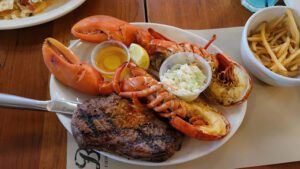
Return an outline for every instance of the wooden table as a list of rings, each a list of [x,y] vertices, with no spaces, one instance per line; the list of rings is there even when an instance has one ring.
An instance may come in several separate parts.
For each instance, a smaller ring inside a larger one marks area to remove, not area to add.
[[[162,23],[190,29],[202,29],[241,26],[245,24],[251,13],[242,7],[239,0],[191,0],[187,1],[181,0],[130,0],[126,1],[122,0],[89,0],[80,7],[69,14],[52,22],[29,28],[5,31],[0,31],[0,92],[13,94],[41,100],[49,99],[49,73],[43,62],[41,51],[41,47],[44,39],[50,36],[55,38],[66,44],[73,38],[70,33],[70,29],[73,24],[80,19],[93,14],[104,14],[114,16],[127,21],[145,21]],[[0,108],[0,169],[18,169],[22,168],[26,169],[47,168],[51,169],[58,168],[66,169],[66,131],[53,113],[24,110],[16,110]],[[258,169],[293,168],[300,168],[300,162],[269,166],[253,167]]]

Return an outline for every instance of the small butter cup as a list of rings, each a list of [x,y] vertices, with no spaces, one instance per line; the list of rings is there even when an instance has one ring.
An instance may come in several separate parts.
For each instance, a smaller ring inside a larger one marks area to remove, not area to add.
[[[211,68],[209,64],[205,59],[198,55],[194,53],[184,52],[179,52],[181,53],[177,53],[170,56],[165,60],[161,66],[159,73],[160,80],[162,80],[163,75],[176,64],[188,64],[195,63],[200,69],[206,77],[205,81],[203,86],[197,90],[198,91],[192,94],[184,94],[178,95],[180,94],[176,93],[166,86],[164,86],[167,90],[182,99],[186,101],[192,101],[196,99],[209,85],[211,81],[212,75],[212,73]]]
[[[105,41],[95,46],[93,50],[92,49],[91,58],[91,62],[94,68],[100,72],[102,74],[108,78],[112,77],[114,74],[114,72],[108,72],[104,70],[103,70],[96,66],[96,57],[98,52],[104,48],[110,46],[114,46],[118,47],[122,49],[126,52],[127,56],[127,62],[131,61],[130,60],[130,56],[129,49],[128,50],[127,46],[120,42],[113,40],[108,40],[110,41]]]

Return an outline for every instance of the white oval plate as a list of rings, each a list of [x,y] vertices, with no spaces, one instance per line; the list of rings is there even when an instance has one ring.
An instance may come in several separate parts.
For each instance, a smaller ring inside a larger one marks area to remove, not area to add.
[[[56,3],[50,6],[43,12],[37,15],[30,17],[16,19],[8,20],[0,20],[0,30],[7,30],[12,29],[23,28],[33,26],[47,22],[51,21],[68,13],[80,6],[85,0],[67,0],[61,1],[59,1]]]
[[[224,114],[229,121],[231,125],[231,129],[228,135],[222,139],[215,141],[201,141],[189,138],[185,139],[183,144],[181,150],[175,153],[171,158],[166,161],[158,163],[141,161],[139,160],[130,160],[126,158],[113,154],[105,152],[99,152],[102,154],[107,156],[112,159],[126,163],[139,165],[150,166],[157,166],[172,165],[182,163],[198,158],[202,157],[210,153],[218,148],[228,141],[233,135],[236,132],[244,118],[247,106],[247,102],[240,105],[231,107],[222,107],[218,106],[219,108]],[[208,41],[194,34],[178,28],[166,25],[150,23],[134,23],[134,25],[146,28],[150,27],[156,30],[171,39],[178,41],[178,42],[185,41],[191,42],[203,46]],[[67,87],[62,84],[55,79],[53,75],[51,75],[50,84],[50,91],[51,99],[62,99],[80,102],[91,97],[78,92]],[[91,51],[96,44],[85,42],[78,40],[73,43],[69,47],[77,56],[86,61],[90,63],[90,55]],[[67,130],[71,133],[71,118],[68,116],[57,114],[58,118]],[[213,45],[211,45],[209,51],[212,52],[222,52],[220,49]]]

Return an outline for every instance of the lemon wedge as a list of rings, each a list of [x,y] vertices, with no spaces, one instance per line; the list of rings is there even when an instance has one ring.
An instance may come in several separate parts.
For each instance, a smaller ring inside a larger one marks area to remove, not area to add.
[[[147,52],[144,48],[137,44],[133,43],[132,43],[129,48],[130,55],[131,59],[135,64],[144,69],[148,69],[148,68],[150,64],[150,60],[149,56]]]

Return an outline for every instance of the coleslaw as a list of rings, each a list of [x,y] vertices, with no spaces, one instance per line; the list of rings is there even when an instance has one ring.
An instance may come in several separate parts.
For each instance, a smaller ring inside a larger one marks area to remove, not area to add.
[[[188,65],[189,64],[185,64],[179,65],[181,64],[176,64],[163,75],[161,80],[164,85],[175,93],[179,95],[189,95],[195,93],[197,93],[201,88],[201,87],[205,85],[205,81],[207,77],[204,74],[197,66],[192,64]]]

